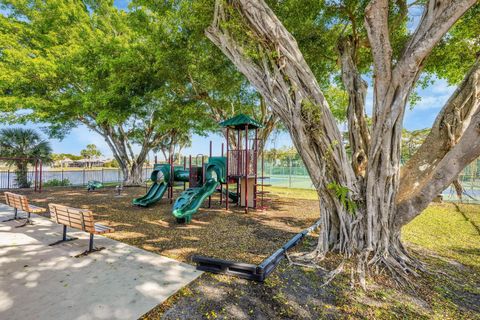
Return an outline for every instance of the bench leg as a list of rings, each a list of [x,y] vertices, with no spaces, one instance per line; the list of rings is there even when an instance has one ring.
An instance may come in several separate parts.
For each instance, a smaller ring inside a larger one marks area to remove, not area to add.
[[[75,237],[67,237],[67,226],[65,225],[63,225],[63,231],[62,240],[57,241],[53,243],[49,244],[49,246],[53,246],[61,243],[71,241],[79,239]]]
[[[92,233],[90,233],[89,244],[89,249],[80,254],[76,255],[75,258],[79,258],[80,257],[89,255],[91,253],[100,251],[106,248],[102,247],[100,247],[98,248],[94,247],[94,234]]]
[[[29,212],[27,212],[27,217],[25,218],[21,218],[26,220],[25,221],[22,225],[16,226],[16,228],[25,227],[23,226],[29,225],[33,225],[33,223],[31,219],[31,213]]]
[[[89,250],[87,251],[92,252],[93,248],[94,235],[92,232],[90,235],[89,246]]]
[[[4,222],[16,220],[20,220],[25,218],[19,218],[18,215],[18,209],[16,208],[14,208],[14,217],[6,220],[1,221]]]

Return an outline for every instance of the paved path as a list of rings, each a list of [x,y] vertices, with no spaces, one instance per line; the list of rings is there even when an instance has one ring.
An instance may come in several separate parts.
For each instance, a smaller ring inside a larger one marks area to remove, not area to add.
[[[95,236],[95,245],[107,248],[80,258],[72,257],[88,248],[88,234],[81,232],[68,233],[81,239],[51,247],[47,245],[61,239],[62,227],[45,218],[33,215],[34,225],[18,228],[19,221],[3,222],[8,218],[13,217],[13,210],[0,203],[0,320],[83,319],[136,319],[163,301],[201,274],[192,266],[103,237]]]

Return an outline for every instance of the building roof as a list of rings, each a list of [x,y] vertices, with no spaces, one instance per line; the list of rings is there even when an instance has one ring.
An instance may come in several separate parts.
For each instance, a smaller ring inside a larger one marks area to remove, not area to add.
[[[239,115],[224,121],[220,123],[220,126],[224,127],[228,127],[238,129],[244,129],[248,123],[248,127],[253,129],[262,128],[263,126],[262,124],[250,117],[244,114],[239,114]]]

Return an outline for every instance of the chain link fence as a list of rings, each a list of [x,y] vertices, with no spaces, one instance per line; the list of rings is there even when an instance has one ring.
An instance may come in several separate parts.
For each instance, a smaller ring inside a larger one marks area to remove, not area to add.
[[[300,161],[296,160],[290,160],[283,163],[276,161],[266,161],[264,164],[264,175],[271,178],[269,183],[273,186],[284,187],[288,188],[309,189],[314,189],[314,187],[307,170],[305,166]]]

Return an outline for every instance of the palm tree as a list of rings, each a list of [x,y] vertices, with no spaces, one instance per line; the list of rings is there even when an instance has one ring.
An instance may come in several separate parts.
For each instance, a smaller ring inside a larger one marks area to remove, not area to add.
[[[16,158],[11,160],[6,161],[8,165],[15,165],[16,169],[16,181],[19,188],[26,188],[30,187],[31,182],[29,182],[27,177],[28,169],[28,164],[33,165],[37,159],[41,160],[45,163],[51,162],[52,150],[49,142],[42,139],[40,135],[35,130],[19,128],[7,128],[3,129],[0,129],[0,157],[11,158]]]

